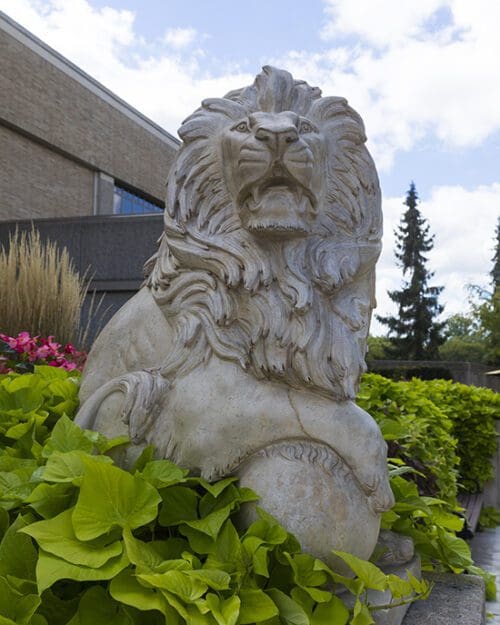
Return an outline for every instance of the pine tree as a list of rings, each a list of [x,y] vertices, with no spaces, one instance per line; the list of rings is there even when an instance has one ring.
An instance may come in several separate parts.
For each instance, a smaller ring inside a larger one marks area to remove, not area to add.
[[[392,343],[388,354],[394,358],[420,360],[438,358],[438,348],[444,342],[443,329],[445,324],[435,320],[444,309],[438,302],[438,297],[444,287],[428,286],[434,274],[427,269],[426,265],[428,258],[424,255],[434,247],[434,237],[429,235],[429,226],[417,207],[418,197],[414,183],[412,182],[404,203],[407,207],[395,232],[397,238],[395,254],[404,276],[408,278],[400,291],[388,291],[390,299],[398,305],[398,316],[377,317],[379,321],[388,327],[388,337]]]
[[[487,344],[487,362],[496,366],[500,366],[500,217],[497,222],[496,232],[495,251],[493,258],[492,257],[493,266],[490,272],[492,280],[492,290],[490,295],[484,303],[479,308],[479,316],[484,334]]]
[[[495,253],[492,259],[493,265],[492,269],[490,273],[491,277],[492,277],[493,289],[495,291],[500,288],[500,216],[497,221],[496,232]]]

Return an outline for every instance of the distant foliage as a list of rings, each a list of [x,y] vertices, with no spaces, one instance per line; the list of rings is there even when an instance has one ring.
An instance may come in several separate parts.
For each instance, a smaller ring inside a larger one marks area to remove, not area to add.
[[[401,290],[388,292],[391,300],[397,304],[398,312],[395,316],[377,317],[380,322],[388,327],[388,336],[392,344],[388,355],[392,358],[414,360],[434,359],[438,357],[438,349],[444,340],[443,330],[444,324],[436,320],[443,310],[438,301],[438,297],[444,287],[429,286],[429,282],[434,274],[427,269],[427,259],[426,255],[434,246],[434,237],[429,235],[429,226],[417,207],[418,197],[414,183],[412,182],[404,203],[407,208],[395,233],[397,237],[395,255],[404,277],[408,276]]]
[[[500,366],[500,286],[497,286],[490,297],[486,298],[478,307],[478,315],[481,321],[481,325],[483,330],[486,346],[486,362],[494,366]]]
[[[367,361],[376,360],[383,360],[389,358],[389,353],[391,346],[391,342],[388,338],[380,336],[369,336],[367,341],[368,351],[366,357]]]
[[[439,352],[442,359],[481,362],[495,366],[500,366],[500,217],[495,232],[494,252],[490,274],[491,278],[491,288],[483,288],[477,285],[469,285],[469,311],[464,314],[452,315],[446,322],[446,328],[447,340],[440,348]]]
[[[60,251],[54,243],[49,241],[43,242],[38,231],[33,228],[30,232],[16,232],[10,236],[7,250],[0,248],[0,327],[0,331],[9,336],[16,336],[21,332],[26,331],[33,335],[47,336],[54,335],[62,344],[70,343],[83,346],[85,338],[80,328],[80,319],[81,309],[88,290],[88,280],[76,271],[66,249]]]
[[[495,290],[500,288],[500,216],[497,220],[495,235],[495,248],[494,255],[492,259],[493,265],[490,274],[492,279],[492,283]]]
[[[489,291],[474,285],[469,285],[469,310],[464,314],[456,314],[447,319],[446,326],[447,340],[439,349],[440,356],[443,360],[464,361],[484,363],[494,366],[500,366],[500,286],[494,291]]]

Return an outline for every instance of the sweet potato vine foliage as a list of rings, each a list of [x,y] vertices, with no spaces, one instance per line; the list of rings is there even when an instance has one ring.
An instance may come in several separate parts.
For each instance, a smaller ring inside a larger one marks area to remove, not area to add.
[[[396,604],[406,601],[408,595],[426,596],[427,585],[411,577],[407,580],[383,573],[375,565],[338,551],[337,556],[355,573],[355,578],[345,578],[318,560],[302,552],[295,538],[262,510],[257,519],[244,533],[238,532],[233,520],[241,506],[258,499],[251,490],[239,487],[233,477],[211,484],[165,460],[153,460],[153,448],[146,448],[130,472],[116,467],[106,453],[128,442],[123,438],[109,440],[95,432],[81,430],[71,419],[77,409],[78,372],[47,366],[35,366],[33,374],[0,374],[0,625],[243,625],[257,623],[268,625],[367,625],[373,622],[371,614],[376,607],[366,603],[367,589],[390,590]],[[350,610],[331,589],[344,585],[353,596]]]

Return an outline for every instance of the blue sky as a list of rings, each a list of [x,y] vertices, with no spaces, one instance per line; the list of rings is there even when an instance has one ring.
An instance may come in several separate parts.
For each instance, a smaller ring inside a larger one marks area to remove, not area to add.
[[[466,283],[487,284],[493,250],[494,227],[500,212],[500,40],[496,31],[500,20],[500,1],[490,0],[275,0],[244,2],[217,0],[0,0],[1,9],[174,135],[180,122],[206,97],[218,96],[251,82],[263,64],[269,63],[289,69],[297,77],[322,88],[325,95],[344,95],[365,120],[369,148],[378,167],[384,199],[385,225],[384,250],[378,269],[377,296],[380,314],[394,312],[385,292],[400,286],[401,276],[393,258],[393,230],[403,211],[402,201],[411,180],[415,180],[423,212],[437,238],[428,266],[435,271],[434,285],[446,285],[442,297],[446,315],[466,310]],[[385,330],[375,323],[375,334]]]

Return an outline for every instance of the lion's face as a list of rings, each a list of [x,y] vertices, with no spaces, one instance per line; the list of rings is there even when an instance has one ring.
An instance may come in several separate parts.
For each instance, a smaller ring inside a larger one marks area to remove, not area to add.
[[[284,70],[266,67],[251,86],[208,100],[184,121],[178,133],[184,142],[171,169],[167,187],[164,234],[157,254],[147,263],[148,283],[159,306],[175,328],[177,348],[170,353],[167,370],[178,376],[215,356],[234,362],[258,378],[274,379],[296,388],[306,388],[337,398],[353,397],[364,362],[365,345],[373,300],[374,265],[380,251],[381,226],[380,190],[374,165],[364,145],[365,137],[362,120],[341,97],[321,97],[320,90],[294,78]]]
[[[289,238],[310,234],[322,196],[322,182],[325,178],[325,143],[323,135],[312,121],[291,111],[285,111],[280,113],[258,112],[246,116],[229,125],[221,135],[222,164],[225,180],[244,228],[257,235]]]

